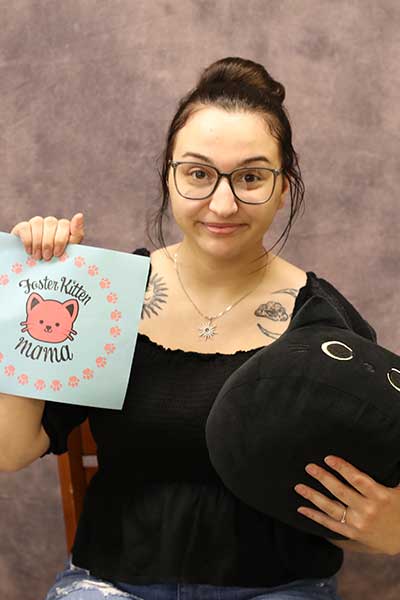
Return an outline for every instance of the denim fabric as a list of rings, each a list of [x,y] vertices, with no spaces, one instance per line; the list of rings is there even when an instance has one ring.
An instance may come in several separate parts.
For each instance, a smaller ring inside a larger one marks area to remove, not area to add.
[[[65,564],[65,569],[57,574],[55,582],[44,600],[201,600],[341,600],[337,593],[337,576],[319,579],[308,579],[298,580],[277,587],[261,588],[215,586],[203,584],[188,584],[184,583],[172,584],[157,583],[153,584],[132,585],[120,582],[114,583],[91,576],[89,571],[73,565],[69,556]]]

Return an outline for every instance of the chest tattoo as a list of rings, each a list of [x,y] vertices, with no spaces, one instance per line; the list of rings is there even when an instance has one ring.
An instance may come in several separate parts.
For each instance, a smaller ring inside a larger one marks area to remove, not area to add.
[[[168,293],[168,289],[162,277],[159,274],[155,273],[150,278],[144,299],[141,315],[142,320],[146,316],[151,318],[152,314],[157,316],[162,309],[164,304],[167,302]]]
[[[268,302],[260,304],[254,312],[257,317],[266,318],[272,321],[279,322],[287,322],[290,318],[292,313],[288,313],[287,309],[280,301],[268,301]],[[266,336],[274,340],[279,338],[282,332],[275,332],[265,327],[259,323],[257,323],[258,329]],[[272,293],[275,294],[288,294],[294,298],[296,298],[299,290],[294,288],[283,288]]]

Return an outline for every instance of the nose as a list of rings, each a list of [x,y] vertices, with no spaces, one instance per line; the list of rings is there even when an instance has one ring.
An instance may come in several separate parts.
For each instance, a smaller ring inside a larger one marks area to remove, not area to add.
[[[210,198],[209,208],[214,212],[224,217],[234,214],[238,211],[238,202],[234,195],[229,183],[229,181],[226,176],[222,176],[214,192]]]
[[[46,325],[45,329],[47,330],[45,331],[50,331],[51,329],[51,325]]]

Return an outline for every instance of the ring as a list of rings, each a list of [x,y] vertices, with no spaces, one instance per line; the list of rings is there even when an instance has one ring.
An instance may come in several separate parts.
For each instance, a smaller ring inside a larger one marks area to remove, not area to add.
[[[344,512],[340,522],[343,523],[347,522],[346,521],[347,506],[346,508],[345,506],[344,511]]]

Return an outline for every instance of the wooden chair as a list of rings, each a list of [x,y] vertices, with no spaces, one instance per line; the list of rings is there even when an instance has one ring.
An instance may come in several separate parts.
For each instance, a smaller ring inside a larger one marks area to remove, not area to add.
[[[71,552],[79,517],[83,507],[83,503],[87,487],[91,479],[96,472],[98,467],[97,458],[97,448],[91,433],[88,420],[86,420],[80,426],[75,428],[70,434],[68,440],[68,452],[57,456],[59,477],[66,534],[66,540],[68,553]]]

